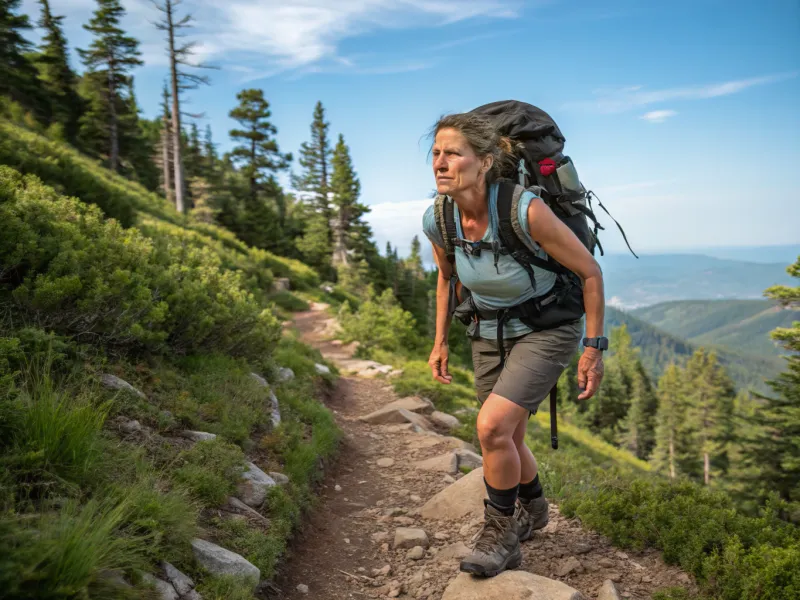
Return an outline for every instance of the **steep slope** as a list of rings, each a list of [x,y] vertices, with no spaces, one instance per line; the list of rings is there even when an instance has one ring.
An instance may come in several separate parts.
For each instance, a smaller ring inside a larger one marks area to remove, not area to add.
[[[664,331],[698,344],[725,346],[734,351],[741,351],[755,355],[775,356],[781,354],[781,347],[771,340],[768,333],[777,327],[789,327],[793,321],[800,319],[800,311],[783,309],[770,300],[689,300],[662,303],[629,311],[634,315]]]

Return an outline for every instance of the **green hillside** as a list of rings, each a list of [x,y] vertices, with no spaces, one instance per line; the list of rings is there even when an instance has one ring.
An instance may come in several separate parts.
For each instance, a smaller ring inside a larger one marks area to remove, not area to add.
[[[786,367],[784,360],[778,356],[763,356],[742,352],[738,352],[716,344],[690,341],[647,322],[632,312],[627,312],[611,307],[606,307],[606,327],[611,328],[626,325],[635,346],[639,347],[643,363],[654,378],[658,378],[672,361],[681,364],[686,361],[699,346],[716,352],[719,360],[739,388],[766,391],[764,380],[773,377]]]
[[[768,335],[776,327],[790,327],[793,321],[800,320],[800,311],[783,309],[771,300],[688,300],[667,302],[632,310],[631,314],[665,331],[699,345],[711,345],[724,346],[732,350],[754,355],[775,356],[781,354],[781,348]]]

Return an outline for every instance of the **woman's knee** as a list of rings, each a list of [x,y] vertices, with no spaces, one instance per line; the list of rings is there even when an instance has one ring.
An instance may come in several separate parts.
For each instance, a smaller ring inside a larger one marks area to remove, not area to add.
[[[502,419],[490,413],[486,414],[482,412],[478,414],[477,425],[477,433],[482,449],[491,450],[501,448],[513,443],[513,439],[514,429],[507,426]]]

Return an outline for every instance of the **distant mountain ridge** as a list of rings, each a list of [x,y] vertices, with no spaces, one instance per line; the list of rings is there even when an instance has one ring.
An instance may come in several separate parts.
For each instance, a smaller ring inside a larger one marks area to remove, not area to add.
[[[761,263],[717,258],[701,254],[661,254],[643,255],[638,259],[630,255],[613,254],[597,258],[604,273],[605,294],[609,305],[628,310],[675,300],[763,299],[763,290],[775,284],[794,285],[786,270],[788,263]]]
[[[769,337],[770,332],[777,327],[790,327],[793,321],[800,320],[800,311],[784,309],[771,300],[690,300],[666,302],[632,310],[632,314],[665,331],[685,339],[692,343],[724,346],[736,351],[767,356],[777,356],[783,353],[783,348]]]

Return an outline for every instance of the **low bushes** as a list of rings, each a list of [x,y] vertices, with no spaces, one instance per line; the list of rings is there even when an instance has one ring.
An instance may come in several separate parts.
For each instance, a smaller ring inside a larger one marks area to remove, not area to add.
[[[224,269],[218,256],[208,248],[194,247],[166,233],[152,241],[134,229],[124,230],[117,222],[104,220],[98,209],[77,200],[61,197],[33,176],[24,176],[7,167],[0,167],[0,286],[0,308],[39,325],[97,344],[183,353],[212,348],[217,351],[260,359],[267,355],[280,334],[279,322],[244,289],[239,274]]]

